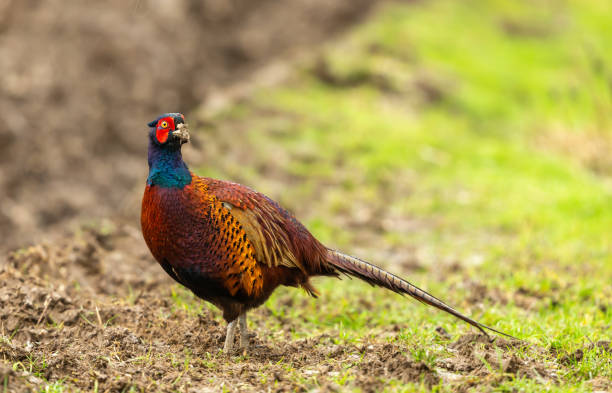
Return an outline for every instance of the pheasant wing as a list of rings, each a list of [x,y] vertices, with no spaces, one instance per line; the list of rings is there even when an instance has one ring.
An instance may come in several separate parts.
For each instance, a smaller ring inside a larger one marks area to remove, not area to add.
[[[293,240],[295,236],[299,236],[300,229],[307,232],[293,216],[268,197],[249,188],[239,184],[211,179],[207,179],[210,193],[216,196],[222,203],[224,208],[238,221],[248,240],[254,248],[256,261],[270,267],[283,266],[300,269],[305,272],[301,259],[297,256]]]

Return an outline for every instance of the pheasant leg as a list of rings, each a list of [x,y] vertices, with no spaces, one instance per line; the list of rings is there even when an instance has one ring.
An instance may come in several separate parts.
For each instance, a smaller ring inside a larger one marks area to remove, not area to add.
[[[229,354],[232,352],[234,343],[235,334],[236,322],[238,321],[234,320],[227,324],[227,326],[226,337],[223,349],[224,353]]]
[[[247,349],[249,345],[249,339],[247,327],[246,312],[244,312],[239,316],[240,334],[240,348],[243,349]]]

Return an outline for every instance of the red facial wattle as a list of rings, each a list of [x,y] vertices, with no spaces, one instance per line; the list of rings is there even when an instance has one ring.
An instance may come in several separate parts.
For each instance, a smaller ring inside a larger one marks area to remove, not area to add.
[[[168,140],[169,132],[175,129],[175,125],[173,117],[166,117],[159,120],[156,127],[156,138],[159,143],[163,144]]]

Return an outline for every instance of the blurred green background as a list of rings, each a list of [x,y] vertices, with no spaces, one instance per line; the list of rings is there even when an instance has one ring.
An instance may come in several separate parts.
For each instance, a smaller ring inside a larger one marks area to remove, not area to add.
[[[489,325],[552,350],[569,353],[583,347],[587,341],[610,340],[612,281],[612,134],[610,126],[612,103],[612,3],[605,1],[453,1],[439,0],[383,6],[369,21],[323,51],[280,87],[261,90],[245,102],[227,109],[211,123],[222,125],[202,131],[202,139],[227,137],[231,142],[219,150],[219,156],[200,168],[200,174],[237,179],[272,196],[295,212],[323,242],[396,271]],[[293,332],[298,338],[336,326],[350,342],[364,335],[383,336],[389,324],[400,323],[403,329],[400,339],[410,348],[435,348],[437,325],[454,332],[467,329],[462,322],[359,283],[321,280],[322,298],[297,308],[286,308],[287,298],[303,302],[303,294],[280,290],[267,306],[275,313],[292,313],[291,318],[308,321]],[[582,383],[596,377],[612,378],[612,356],[593,347],[584,359],[559,372],[564,391],[590,388]],[[517,378],[497,389],[531,391],[533,381]],[[431,354],[434,358],[449,355],[442,349]],[[215,158],[216,149],[209,148],[208,155]],[[528,352],[518,356],[537,356]]]

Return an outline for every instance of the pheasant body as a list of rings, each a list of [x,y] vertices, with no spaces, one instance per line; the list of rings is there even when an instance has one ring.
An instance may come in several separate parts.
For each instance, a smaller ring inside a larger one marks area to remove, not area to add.
[[[303,264],[304,270],[287,266],[290,262],[282,260],[283,256],[279,254],[279,247],[263,242],[254,245],[247,235],[247,231],[235,216],[235,209],[248,209],[260,219],[271,216],[281,225],[293,221],[289,213],[272,203],[266,215],[253,210],[253,203],[264,196],[237,184],[198,177],[192,174],[192,182],[181,188],[176,187],[166,188],[148,184],[144,193],[141,218],[143,234],[152,254],[170,276],[193,291],[198,296],[220,307],[227,321],[233,321],[239,314],[263,303],[278,285],[301,286],[312,291],[307,277],[317,273],[310,264]],[[310,243],[310,247],[301,249],[318,249],[321,254],[326,250],[302,227],[295,228],[290,224],[284,245],[293,258],[305,259],[300,249],[292,246],[296,240]],[[258,262],[256,253],[269,254],[274,263],[268,264]],[[307,256],[317,259],[316,251]]]
[[[309,280],[313,276],[337,276],[344,274],[362,279],[373,285],[381,286],[402,294],[406,294],[448,312],[480,329],[484,333],[483,327],[495,331],[465,316],[438,299],[402,279],[371,264],[327,248],[314,238],[306,228],[291,214],[268,197],[239,184],[197,176],[188,170],[181,157],[181,145],[188,140],[183,116],[179,114],[167,114],[150,123],[149,162],[149,175],[142,202],[141,221],[144,238],[154,257],[171,277],[192,291],[199,297],[214,304],[223,311],[223,316],[229,323],[224,350],[231,350],[236,320],[240,317],[241,333],[241,345],[245,346],[246,311],[262,304],[279,285],[303,287],[312,297],[317,295]]]

